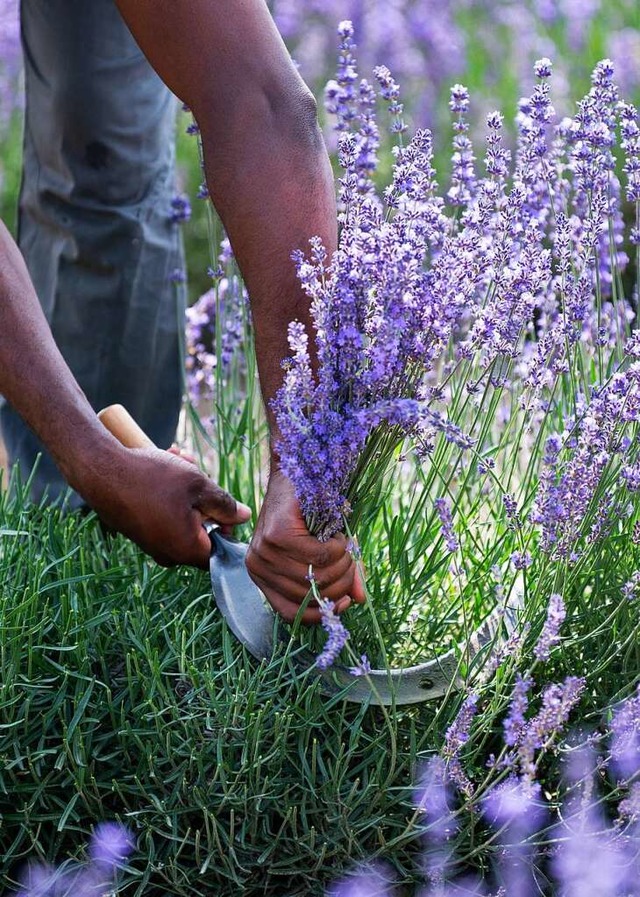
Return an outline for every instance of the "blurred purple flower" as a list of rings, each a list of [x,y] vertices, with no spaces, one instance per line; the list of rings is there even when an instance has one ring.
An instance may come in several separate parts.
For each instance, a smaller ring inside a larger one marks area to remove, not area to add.
[[[93,862],[98,866],[112,872],[118,868],[130,854],[135,846],[135,842],[131,833],[128,829],[120,824],[112,822],[103,822],[96,826],[89,847],[89,854]]]
[[[617,897],[635,892],[637,881],[633,872],[633,858],[636,846],[625,841],[619,830],[610,827],[600,803],[594,799],[593,791],[595,770],[595,759],[590,751],[581,749],[569,767],[569,778],[572,786],[563,804],[560,816],[561,820],[553,832],[558,845],[553,857],[551,865],[558,893],[583,897]]]
[[[123,825],[113,822],[105,822],[97,825],[91,839],[89,847],[90,862],[88,864],[64,863],[57,869],[45,864],[34,864],[29,866],[23,880],[23,886],[16,897],[100,897],[113,891],[118,870],[122,868],[135,845],[132,833]]]
[[[390,869],[381,863],[372,863],[355,870],[335,883],[329,888],[328,897],[393,897],[393,878]]]
[[[18,0],[0,0],[0,137],[3,133],[16,110],[21,110],[24,104],[24,97],[21,83],[22,65],[22,50],[20,38],[19,9]]]
[[[445,880],[448,866],[453,855],[453,848],[450,844],[457,830],[457,823],[453,811],[453,797],[451,783],[443,757],[433,756],[422,766],[414,792],[414,804],[423,812],[423,844],[422,869],[428,880],[437,886]]]
[[[169,216],[171,223],[180,224],[189,221],[191,216],[191,205],[188,197],[184,194],[179,194],[172,198],[171,203],[171,211]]]
[[[617,776],[626,781],[640,773],[640,685],[636,695],[627,699],[616,707],[610,726],[611,734],[611,745],[610,743],[612,767]]]

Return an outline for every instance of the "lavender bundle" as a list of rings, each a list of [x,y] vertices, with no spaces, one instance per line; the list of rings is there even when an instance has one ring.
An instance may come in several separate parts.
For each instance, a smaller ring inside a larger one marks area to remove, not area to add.
[[[379,139],[374,110],[376,93],[366,80],[357,85],[350,24],[343,22],[341,64],[337,82],[330,86],[330,97],[341,134],[339,157],[345,173],[340,183],[341,221],[340,246],[330,261],[318,239],[312,241],[311,257],[295,253],[299,279],[309,296],[316,333],[317,381],[313,373],[307,335],[301,325],[293,321],[288,335],[293,353],[274,407],[282,438],[279,448],[284,472],[293,481],[311,532],[324,541],[342,528],[344,518],[357,512],[359,494],[378,484],[396,447],[409,432],[419,431],[424,442],[436,430],[462,445],[469,445],[462,432],[439,414],[433,412],[420,392],[426,374],[433,370],[465,309],[465,290],[454,289],[450,277],[444,277],[451,249],[444,245],[448,223],[436,194],[430,133],[420,130],[406,148],[398,147],[392,182],[382,198],[377,195],[373,180]],[[393,130],[400,134],[404,129],[397,87],[386,68],[375,70],[380,89],[394,115]],[[429,271],[428,262],[434,250],[440,250]]]

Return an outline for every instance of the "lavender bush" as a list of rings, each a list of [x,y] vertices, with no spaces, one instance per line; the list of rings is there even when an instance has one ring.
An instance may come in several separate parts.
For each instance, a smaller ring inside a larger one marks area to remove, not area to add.
[[[611,62],[605,59],[594,69],[591,88],[572,117],[557,117],[551,101],[551,63],[546,57],[535,63],[533,92],[520,101],[516,118],[519,139],[513,157],[502,143],[503,117],[498,111],[488,115],[486,146],[482,155],[469,137],[470,94],[461,84],[452,87],[453,151],[450,179],[441,187],[435,179],[430,132],[420,129],[407,143],[398,86],[387,68],[375,69],[376,87],[358,76],[352,24],[342,23],[339,70],[328,91],[328,108],[335,115],[343,173],[340,182],[341,231],[338,250],[331,260],[315,239],[309,254],[295,253],[299,277],[311,300],[316,335],[314,347],[296,322],[290,328],[291,357],[275,408],[283,438],[280,448],[284,470],[293,481],[310,529],[323,539],[345,526],[359,535],[374,608],[384,608],[385,631],[393,643],[405,639],[405,660],[444,634],[441,622],[466,629],[492,605],[524,589],[525,603],[556,606],[584,569],[598,564],[608,540],[632,536],[637,506],[638,339],[634,330],[639,243],[640,145],[637,110],[620,98]],[[380,189],[375,180],[380,145],[377,103],[388,105],[391,132],[400,135],[389,185]],[[311,375],[313,354],[318,360],[318,380]]]

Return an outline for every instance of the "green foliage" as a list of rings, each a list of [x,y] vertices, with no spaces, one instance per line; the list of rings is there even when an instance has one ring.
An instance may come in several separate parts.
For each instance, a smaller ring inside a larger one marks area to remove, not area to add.
[[[339,868],[399,843],[393,859],[409,876],[415,827],[410,826],[409,788],[422,734],[433,724],[433,709],[397,715],[391,734],[378,711],[321,697],[315,678],[295,679],[287,653],[259,666],[246,655],[221,623],[203,573],[158,568],[122,539],[103,534],[94,516],[63,515],[56,509],[25,506],[19,496],[0,507],[0,583],[2,599],[0,642],[0,847],[2,882],[9,887],[27,858],[74,856],[97,820],[118,818],[130,825],[139,843],[123,893],[189,895],[264,893],[318,894]]]

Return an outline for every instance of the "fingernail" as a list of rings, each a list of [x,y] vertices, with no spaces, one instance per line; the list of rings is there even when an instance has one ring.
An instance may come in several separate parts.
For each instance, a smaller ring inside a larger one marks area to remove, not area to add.
[[[247,518],[251,516],[252,512],[250,507],[245,504],[240,502],[236,502],[237,507],[237,511],[242,515],[246,516]]]

